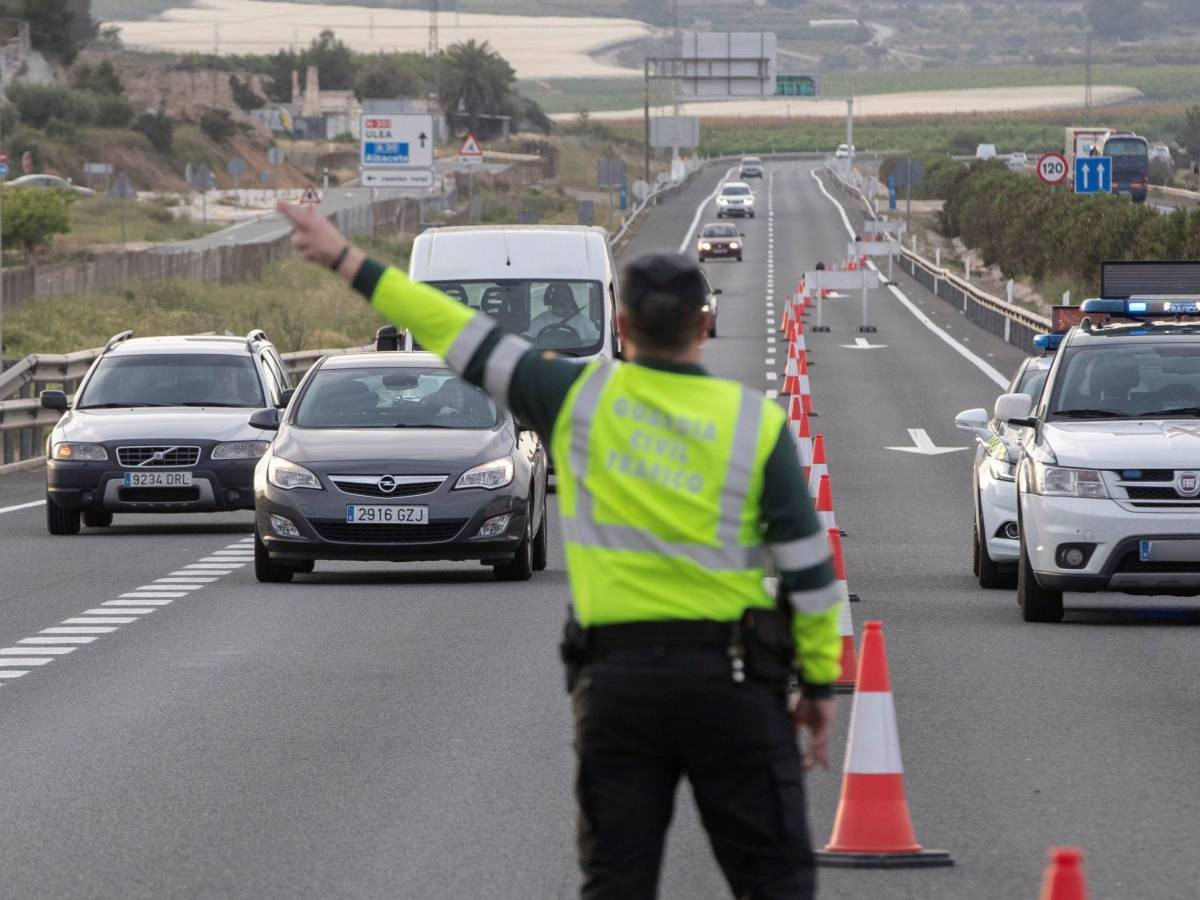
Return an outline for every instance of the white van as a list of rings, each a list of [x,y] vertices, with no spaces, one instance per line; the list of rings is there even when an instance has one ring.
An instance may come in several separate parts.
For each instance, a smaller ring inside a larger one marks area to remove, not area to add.
[[[619,286],[616,266],[603,228],[579,226],[506,226],[433,227],[419,235],[413,243],[409,275],[414,280],[429,283],[456,299],[495,318],[505,331],[527,338],[535,346],[587,361],[598,357],[613,359],[620,355],[615,318]],[[411,334],[404,336],[404,349],[415,349]]]

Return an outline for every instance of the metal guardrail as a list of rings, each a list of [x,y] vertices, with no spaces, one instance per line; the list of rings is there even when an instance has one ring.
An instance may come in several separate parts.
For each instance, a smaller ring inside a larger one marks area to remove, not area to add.
[[[1051,321],[1045,317],[984,291],[945,268],[939,267],[919,254],[902,246],[898,263],[900,268],[937,296],[960,309],[969,320],[996,336],[1028,353],[1034,353],[1033,339],[1036,335],[1051,330]],[[830,166],[829,172],[842,189],[860,202],[871,219],[878,219],[874,207],[858,185],[845,180]]]
[[[91,365],[100,356],[103,347],[66,354],[31,354],[0,373],[0,473],[39,464],[44,461],[43,449],[47,429],[56,424],[62,414],[58,411],[42,409],[38,395],[46,387],[59,387],[72,395]],[[359,347],[297,351],[281,355],[289,374],[295,381],[323,356],[374,349],[372,344]]]

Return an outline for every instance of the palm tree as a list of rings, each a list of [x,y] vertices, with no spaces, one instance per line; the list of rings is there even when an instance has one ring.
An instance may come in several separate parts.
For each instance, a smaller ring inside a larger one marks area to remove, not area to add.
[[[439,69],[439,94],[443,107],[449,115],[465,114],[472,133],[478,133],[481,115],[504,115],[510,104],[515,72],[505,59],[492,49],[488,41],[478,42],[474,39],[453,44],[445,51]]]

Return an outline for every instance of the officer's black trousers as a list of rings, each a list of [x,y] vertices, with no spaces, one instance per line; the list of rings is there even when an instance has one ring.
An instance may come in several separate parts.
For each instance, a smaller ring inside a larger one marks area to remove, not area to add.
[[[739,684],[731,679],[729,660],[721,648],[651,647],[610,652],[582,668],[572,692],[576,729],[579,858],[584,878],[580,896],[586,900],[639,900],[655,898],[664,843],[679,777],[687,776],[718,862],[735,897],[747,900],[809,900],[815,889],[812,851],[807,828],[801,762],[783,692],[751,679]]]

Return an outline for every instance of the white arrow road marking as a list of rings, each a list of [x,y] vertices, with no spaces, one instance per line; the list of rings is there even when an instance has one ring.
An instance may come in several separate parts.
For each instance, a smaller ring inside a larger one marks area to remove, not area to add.
[[[923,455],[939,455],[969,449],[965,447],[937,447],[924,429],[909,428],[908,432],[915,445],[911,447],[907,446],[890,446],[885,449]]]
[[[844,348],[851,349],[859,349],[863,350],[884,348],[888,345],[877,344],[871,344],[868,339],[859,337],[854,339],[856,343],[852,344],[840,345]]]

